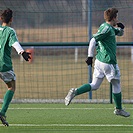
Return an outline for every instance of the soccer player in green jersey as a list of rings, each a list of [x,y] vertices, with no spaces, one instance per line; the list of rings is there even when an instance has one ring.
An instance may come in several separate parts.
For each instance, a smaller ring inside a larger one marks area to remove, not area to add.
[[[16,77],[14,72],[13,69],[11,57],[11,51],[13,46],[19,54],[21,54],[26,61],[29,61],[30,57],[29,53],[25,52],[21,46],[18,41],[17,36],[13,28],[10,27],[12,22],[13,16],[13,11],[11,9],[7,9],[0,12],[0,19],[2,23],[2,25],[0,25],[0,79],[2,79],[5,83],[8,89],[5,94],[3,101],[2,107],[0,111],[0,119],[3,125],[8,126],[9,126],[8,122],[6,121],[6,117],[5,115],[7,111],[9,105],[13,97],[15,90],[15,83]]]
[[[96,58],[94,68],[93,78],[92,83],[88,84],[84,84],[78,88],[74,88],[70,89],[70,90],[65,98],[65,105],[69,105],[72,99],[76,96],[82,94],[86,92],[97,90],[100,86],[105,76],[110,83],[111,81],[112,87],[113,96],[116,108],[115,107],[114,114],[126,117],[129,117],[130,115],[129,113],[122,109],[122,98],[120,82],[120,71],[117,63],[116,54],[116,40],[115,36],[122,36],[124,32],[124,25],[121,23],[119,22],[118,24],[118,10],[115,8],[110,8],[105,11],[104,12],[104,17],[105,21],[99,28],[97,33],[93,35],[92,39],[90,41],[88,49],[88,57],[86,60],[86,62],[87,64],[92,66],[92,62],[94,54],[94,52],[95,46],[97,51]],[[96,46],[97,43],[97,48]]]

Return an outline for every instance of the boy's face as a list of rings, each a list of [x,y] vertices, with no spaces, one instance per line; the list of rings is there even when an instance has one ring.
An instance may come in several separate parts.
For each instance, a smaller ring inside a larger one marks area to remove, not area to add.
[[[113,18],[113,26],[116,26],[118,21],[118,12],[116,18]]]

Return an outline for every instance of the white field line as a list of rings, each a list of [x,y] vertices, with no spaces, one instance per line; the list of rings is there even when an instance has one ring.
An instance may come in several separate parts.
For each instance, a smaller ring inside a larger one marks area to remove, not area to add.
[[[97,110],[95,109],[100,110],[109,110],[107,109],[111,110],[114,108],[67,108],[63,107],[65,108],[8,108],[11,110]],[[132,110],[133,108],[125,108],[128,109]]]
[[[22,127],[133,127],[133,125],[129,125],[119,124],[11,124],[8,126]],[[2,125],[0,125],[0,126],[4,126]]]
[[[55,127],[53,126],[60,127],[133,127],[133,125],[117,124],[10,124],[10,126],[19,127]],[[15,110],[92,110],[97,109],[101,110],[99,109],[105,109],[103,110],[114,109],[112,108],[10,108],[8,109]],[[129,109],[133,109],[133,108],[126,108]],[[2,126],[1,124],[0,126]]]

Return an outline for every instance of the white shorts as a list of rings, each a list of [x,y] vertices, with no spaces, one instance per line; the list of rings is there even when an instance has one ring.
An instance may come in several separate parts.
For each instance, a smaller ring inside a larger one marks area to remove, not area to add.
[[[94,76],[98,78],[102,78],[106,77],[109,82],[111,82],[112,79],[116,79],[120,80],[120,72],[119,68],[117,64],[114,64],[114,65],[101,62],[100,61],[96,59],[95,62],[94,69],[94,73],[92,74],[96,75]]]
[[[13,70],[9,70],[11,71],[4,72],[0,72],[0,78],[6,83],[7,83],[13,80],[16,80],[16,78],[15,74]]]

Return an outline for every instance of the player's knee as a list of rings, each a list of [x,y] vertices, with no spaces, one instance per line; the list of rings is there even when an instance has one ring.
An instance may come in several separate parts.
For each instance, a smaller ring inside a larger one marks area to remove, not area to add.
[[[113,80],[111,81],[112,85],[112,92],[115,93],[120,93],[121,91],[120,80]]]
[[[7,83],[6,83],[8,90],[10,90],[14,92],[15,92],[16,86],[15,88],[16,84],[15,86],[15,80],[13,80],[11,81]]]
[[[98,89],[100,87],[94,84],[90,84],[91,86],[91,90],[94,91]]]

